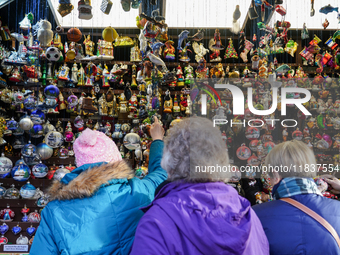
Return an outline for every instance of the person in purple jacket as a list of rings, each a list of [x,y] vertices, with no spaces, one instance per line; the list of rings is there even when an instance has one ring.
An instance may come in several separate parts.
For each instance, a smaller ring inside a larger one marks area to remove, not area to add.
[[[228,254],[265,255],[269,254],[269,244],[260,222],[252,208],[249,201],[239,196],[234,188],[226,184],[230,175],[230,172],[223,172],[203,171],[206,166],[229,166],[229,160],[226,145],[223,141],[221,133],[210,120],[198,117],[191,117],[183,120],[172,127],[164,142],[164,153],[163,149],[163,131],[157,120],[153,125],[153,142],[162,146],[150,153],[150,159],[156,160],[160,163],[153,166],[165,169],[168,174],[168,182],[158,191],[153,202],[148,206],[142,209],[145,213],[138,225],[133,246],[130,254],[134,255],[163,254],[189,255],[204,254]]]

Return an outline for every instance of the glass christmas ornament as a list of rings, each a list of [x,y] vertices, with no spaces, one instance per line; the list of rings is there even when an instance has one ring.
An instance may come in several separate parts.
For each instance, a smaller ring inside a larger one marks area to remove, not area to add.
[[[12,134],[15,136],[20,136],[24,134],[24,131],[19,125],[18,128],[13,131]]]
[[[43,124],[43,129],[44,135],[45,135],[50,132],[55,131],[56,131],[56,129],[48,120],[45,124],[44,126]]]
[[[39,223],[41,219],[41,217],[39,213],[38,214],[37,209],[35,212],[31,212],[28,216],[28,222],[35,223]]]
[[[13,94],[14,102],[16,105],[19,105],[23,103],[25,99],[24,94],[22,92],[18,91]]]
[[[322,137],[329,145],[329,149],[332,145],[332,140],[331,136],[327,134],[323,134]]]
[[[244,143],[237,149],[236,154],[236,156],[241,160],[247,160],[251,155],[251,151]]]
[[[37,200],[38,199],[43,196],[44,196],[43,190],[42,192],[39,187],[36,189],[36,191],[33,197],[31,198]]]
[[[28,209],[25,203],[24,208],[21,209],[21,213],[24,214],[26,214],[30,212],[30,211],[29,207]]]
[[[60,147],[63,143],[64,142],[64,138],[62,134],[61,133],[56,131],[53,131],[46,134],[45,139],[44,138],[46,144],[52,148],[56,148]]]
[[[25,136],[17,136],[15,140],[14,139],[13,148],[16,149],[22,149],[26,143],[24,137]]]
[[[11,174],[13,179],[17,181],[27,181],[29,179],[31,171],[29,167],[27,165],[23,164],[19,164],[12,169]]]
[[[12,131],[17,129],[19,126],[19,125],[14,119],[13,117],[11,120],[7,122],[7,128],[8,130],[12,130]]]
[[[53,85],[49,85],[47,86],[46,86],[44,90],[44,94],[47,99],[54,99],[58,97],[59,95],[59,90],[57,86]]]
[[[249,147],[251,150],[252,151],[257,151],[257,148],[259,144],[259,140],[255,139],[253,140],[251,140],[250,144],[249,142]]]
[[[257,156],[253,154],[253,155],[248,158],[247,161],[248,165],[254,166],[258,166],[260,163],[260,161]]]
[[[38,124],[34,124],[34,126],[30,129],[29,134],[30,132],[31,137],[36,138],[38,138],[42,136],[43,134],[43,129],[42,125]]]
[[[14,211],[10,209],[10,207],[11,206],[7,205],[7,208],[0,211],[0,220],[3,222],[9,222],[13,221],[13,219],[15,215]]]
[[[22,198],[25,199],[31,199],[34,195],[36,191],[36,188],[31,184],[29,183],[31,182],[27,182],[26,184],[21,187],[20,192]]]
[[[68,158],[68,154],[69,152],[63,145],[58,151],[58,157],[62,159],[64,159]]]
[[[292,134],[292,137],[293,139],[301,141],[303,137],[303,133],[297,128]]]
[[[13,185],[12,183],[11,188],[7,189],[3,197],[3,198],[8,199],[19,199],[20,197],[20,193],[18,189],[16,189],[14,183]]]
[[[37,154],[40,156],[41,160],[46,160],[52,157],[53,153],[53,149],[50,147],[45,143],[41,143],[37,145]]]
[[[0,234],[3,235],[9,230],[9,226],[5,223],[4,222],[1,226],[0,224]]]
[[[39,198],[37,202],[37,206],[40,207],[45,207],[49,202],[48,196],[43,196]]]
[[[124,137],[123,142],[124,146],[129,150],[134,150],[140,147],[140,142],[141,140],[139,135],[135,133],[129,133]]]
[[[28,222],[28,218],[27,213],[24,213],[24,214],[21,220],[23,222]]]
[[[0,245],[3,244],[7,244],[8,242],[8,240],[3,234],[0,238]]]
[[[31,144],[31,141],[29,141],[28,144],[27,144],[22,148],[21,153],[23,157],[34,157],[36,154],[37,150],[35,145]]]
[[[37,178],[43,178],[47,175],[48,171],[48,167],[40,161],[39,163],[34,166],[33,166],[32,170],[32,174]]]
[[[14,225],[11,230],[14,235],[16,235],[20,233],[22,229],[19,225],[18,223],[15,227]]]
[[[60,181],[66,174],[70,173],[70,171],[63,167],[58,169],[57,169],[54,174],[53,176],[53,180],[55,180]]]
[[[247,139],[252,140],[258,139],[260,136],[260,132],[258,128],[249,126],[249,127],[246,128],[245,135]]]
[[[123,125],[122,123],[121,130],[126,133],[127,132],[129,132],[131,128],[129,124],[128,123],[124,123]]]
[[[24,159],[22,155],[21,158],[15,162],[15,166],[16,166],[22,163],[22,164],[26,164],[26,161],[25,163]]]
[[[30,236],[31,236],[35,233],[36,229],[36,228],[31,225],[31,226],[26,229],[26,231],[29,235]]]
[[[264,153],[267,154],[275,147],[275,143],[274,143],[271,141],[264,143]]]
[[[74,126],[79,129],[83,128],[84,124],[84,122],[82,118],[80,117],[82,116],[77,116],[74,120]]]
[[[0,159],[0,178],[4,178],[8,176],[11,171],[12,167],[13,167],[13,163],[12,162],[9,158],[5,157],[5,155],[6,154],[2,153]]]
[[[41,124],[43,123],[45,118],[45,115],[42,111],[38,109],[39,110],[36,110],[32,111],[31,116],[30,116],[33,123],[34,124]]]
[[[27,245],[28,243],[29,242],[27,237],[22,235],[21,233],[20,236],[17,238],[16,243],[18,245]]]
[[[1,187],[2,183],[0,183],[0,199],[2,199],[6,191],[6,190],[2,185]]]
[[[29,116],[24,116],[24,117],[20,119],[19,124],[20,128],[25,131],[26,131],[30,130],[33,126],[33,123]]]
[[[34,157],[24,157],[24,160],[27,166],[32,166],[38,164],[41,160],[41,159],[38,154],[35,154]]]
[[[25,108],[29,110],[32,110],[36,108],[36,106],[37,102],[35,97],[31,95],[27,97],[24,101],[24,103],[23,103]]]

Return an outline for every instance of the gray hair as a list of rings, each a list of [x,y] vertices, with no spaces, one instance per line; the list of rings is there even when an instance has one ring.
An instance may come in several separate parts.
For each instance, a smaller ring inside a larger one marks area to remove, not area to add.
[[[166,136],[163,157],[161,163],[162,168],[166,170],[168,174],[168,180],[172,181],[181,180],[189,182],[209,182],[220,181],[227,182],[232,175],[231,170],[225,171],[229,166],[229,159],[226,144],[223,140],[220,130],[216,127],[214,127],[212,121],[201,117],[191,117],[183,120],[169,129],[169,134]]]
[[[287,169],[278,171],[278,175],[282,178],[291,177],[297,177],[314,178],[317,174],[318,169],[313,151],[303,142],[295,140],[285,142],[281,143],[274,147],[267,156],[265,160],[265,164],[267,168],[270,175],[273,176],[273,172],[270,171],[270,167],[279,167],[276,169]]]

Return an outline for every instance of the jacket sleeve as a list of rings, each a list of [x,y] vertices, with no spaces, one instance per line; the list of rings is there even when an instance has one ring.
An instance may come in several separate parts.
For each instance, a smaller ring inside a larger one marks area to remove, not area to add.
[[[153,198],[155,190],[158,186],[160,184],[167,179],[167,174],[165,170],[161,167],[161,161],[163,153],[164,142],[161,140],[157,140],[153,141],[150,148],[149,159],[148,172],[149,172],[147,176],[141,180],[141,182],[145,187]]]
[[[42,255],[51,254],[55,255],[60,254],[59,250],[55,241],[55,236],[57,235],[57,231],[53,232],[52,233],[53,227],[53,217],[51,213],[48,204],[42,211],[41,220],[33,241],[32,246],[30,250],[30,255]]]

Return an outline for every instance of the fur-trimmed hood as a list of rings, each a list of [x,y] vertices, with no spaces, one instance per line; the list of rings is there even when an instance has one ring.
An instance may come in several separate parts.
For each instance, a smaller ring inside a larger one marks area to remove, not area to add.
[[[50,197],[50,201],[57,200],[67,200],[79,198],[90,197],[99,189],[101,185],[106,184],[113,179],[132,179],[134,176],[134,171],[127,164],[124,160],[118,161],[118,162],[106,164],[88,169],[79,174],[76,178],[69,182],[67,185],[63,183],[58,181],[54,181],[51,187],[49,188],[48,193]]]

